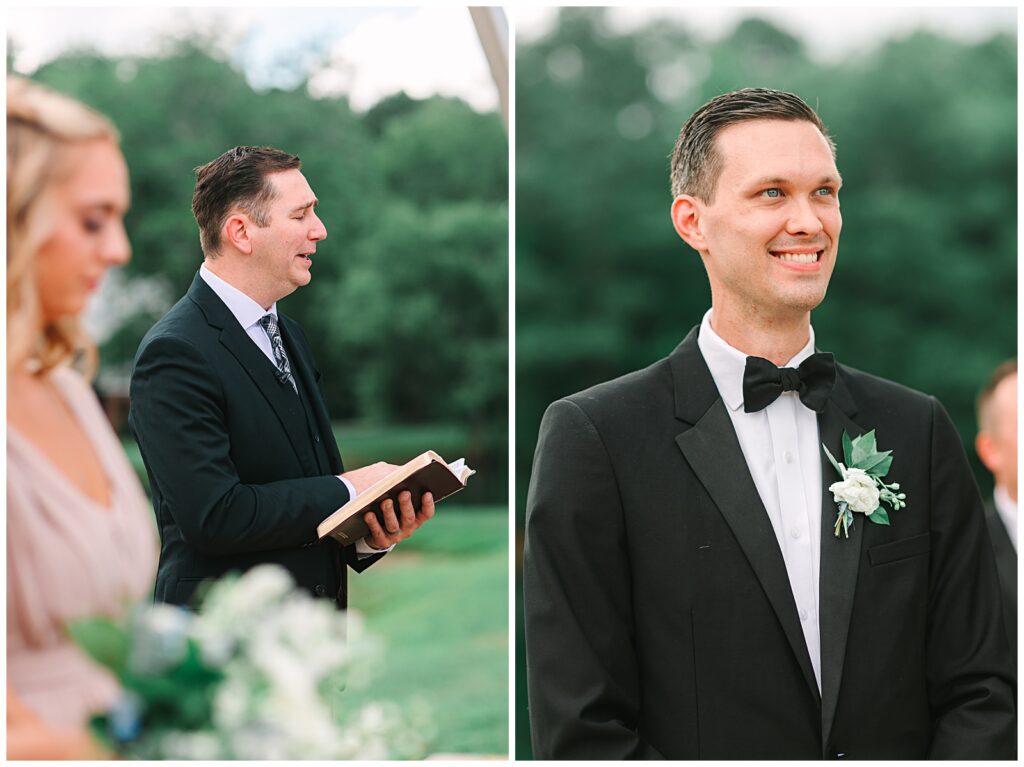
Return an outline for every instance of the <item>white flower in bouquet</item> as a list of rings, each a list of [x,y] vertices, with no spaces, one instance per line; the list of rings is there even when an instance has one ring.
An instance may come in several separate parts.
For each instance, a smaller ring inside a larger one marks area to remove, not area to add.
[[[216,760],[225,758],[225,751],[220,738],[214,733],[203,731],[188,732],[172,731],[163,736],[160,743],[160,757],[164,759],[198,761]]]
[[[230,731],[240,728],[253,718],[255,697],[256,679],[250,670],[232,665],[224,669],[225,678],[215,691],[212,703],[213,724],[221,731]]]
[[[204,598],[201,612],[197,619],[192,633],[200,645],[204,658],[214,665],[220,665],[229,657],[236,644],[244,641],[259,631],[266,616],[272,612],[276,604],[287,596],[296,586],[291,575],[285,569],[272,565],[261,565],[251,569],[241,578],[225,578],[215,583]]]
[[[261,626],[259,636],[261,640],[272,641],[301,657],[313,673],[320,676],[345,667],[353,649],[346,641],[346,622],[344,614],[340,614],[332,604],[293,597],[282,602]]]

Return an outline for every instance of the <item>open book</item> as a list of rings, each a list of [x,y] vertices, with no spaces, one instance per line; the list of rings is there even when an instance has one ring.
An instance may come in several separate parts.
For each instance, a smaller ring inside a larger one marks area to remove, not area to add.
[[[374,511],[383,528],[383,513],[380,509],[381,501],[391,497],[398,515],[398,494],[408,489],[413,497],[413,503],[417,505],[423,493],[431,491],[435,503],[464,488],[469,477],[476,472],[466,465],[463,458],[448,464],[435,452],[427,451],[401,466],[362,492],[320,523],[317,528],[318,538],[333,537],[344,545],[351,544],[368,534],[369,530],[363,518],[365,511]]]

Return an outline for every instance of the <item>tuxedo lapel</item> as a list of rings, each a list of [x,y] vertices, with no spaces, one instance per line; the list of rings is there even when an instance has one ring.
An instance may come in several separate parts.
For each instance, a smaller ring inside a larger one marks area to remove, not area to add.
[[[868,523],[863,515],[856,515],[847,539],[840,530],[840,537],[835,537],[834,528],[837,517],[837,506],[828,487],[841,479],[821,449],[822,477],[822,507],[819,598],[822,698],[822,744],[827,746],[833,725],[839,694],[861,553],[864,527]],[[838,462],[843,463],[842,435],[845,430],[852,439],[865,431],[850,418],[856,414],[856,406],[847,389],[841,368],[837,368],[836,384],[824,411],[818,416],[819,434],[822,444],[827,447]]]
[[[290,385],[279,382],[275,374],[275,366],[254,343],[215,292],[197,274],[188,294],[202,311],[209,325],[219,331],[219,341],[235,359],[269,404],[282,425],[295,452],[301,454],[303,445],[308,442],[308,436],[302,431],[301,403]]]
[[[812,693],[817,701],[818,689],[781,551],[770,521],[749,471],[730,418],[697,344],[696,327],[673,353],[670,359],[675,388],[676,418],[692,426],[676,436],[676,442],[693,471],[725,519],[751,566],[773,608]]]

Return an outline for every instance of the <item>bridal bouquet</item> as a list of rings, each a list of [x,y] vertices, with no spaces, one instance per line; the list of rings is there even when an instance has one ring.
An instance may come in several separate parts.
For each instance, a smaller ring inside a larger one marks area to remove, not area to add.
[[[333,604],[296,590],[291,576],[279,566],[263,565],[240,576],[228,576],[211,585],[197,613],[162,604],[139,606],[121,619],[89,618],[70,625],[71,636],[89,655],[116,674],[124,693],[112,709],[92,721],[94,732],[122,757],[144,759],[371,759],[413,759],[425,756],[432,726],[427,707],[383,702],[358,707],[346,706],[344,688],[369,684],[369,672],[381,654],[378,644],[364,634],[357,615],[339,612]]]

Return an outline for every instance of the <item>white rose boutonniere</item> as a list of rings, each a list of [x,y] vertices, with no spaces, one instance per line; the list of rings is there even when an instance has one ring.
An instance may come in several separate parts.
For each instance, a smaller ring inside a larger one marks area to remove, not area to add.
[[[834,483],[828,487],[838,505],[838,515],[835,527],[835,534],[838,538],[841,528],[846,538],[853,523],[853,512],[863,513],[873,524],[890,525],[888,513],[881,503],[888,503],[894,512],[906,506],[904,493],[898,493],[899,483],[886,484],[881,479],[887,475],[892,463],[892,451],[877,452],[874,430],[852,440],[844,430],[843,437],[843,447],[845,464],[837,462],[826,446],[822,445],[828,458],[841,477],[841,481]]]
[[[874,479],[861,469],[853,468],[844,468],[842,472],[843,481],[834,483],[829,488],[837,503],[846,503],[852,511],[864,513],[869,516],[878,508],[880,495]]]

